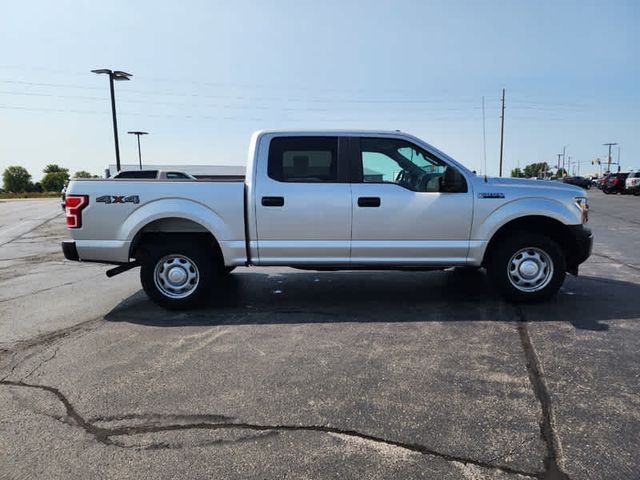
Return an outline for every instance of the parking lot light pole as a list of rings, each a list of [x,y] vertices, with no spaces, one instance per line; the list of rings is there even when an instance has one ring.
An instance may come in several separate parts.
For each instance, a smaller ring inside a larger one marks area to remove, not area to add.
[[[140,131],[129,131],[126,133],[136,135],[137,139],[139,158],[139,167],[141,171],[142,169],[141,151],[140,140],[140,136],[148,134],[148,132]]]
[[[119,147],[117,123],[115,102],[114,81],[130,80],[131,74],[121,71],[113,71],[109,69],[97,69],[92,71],[92,73],[101,74],[107,74],[109,77],[110,90],[112,113],[114,136],[116,159],[116,167],[119,172],[121,167],[120,160]]]

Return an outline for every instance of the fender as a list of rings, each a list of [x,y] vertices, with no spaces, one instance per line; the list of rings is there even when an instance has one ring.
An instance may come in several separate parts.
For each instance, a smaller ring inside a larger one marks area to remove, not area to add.
[[[471,238],[488,242],[501,227],[513,220],[524,217],[533,216],[547,217],[556,220],[565,225],[573,225],[581,223],[580,211],[576,208],[574,212],[569,210],[565,204],[555,199],[535,197],[526,197],[513,200],[503,204],[490,211],[483,213],[481,208],[475,208],[476,214],[473,225]],[[483,200],[476,199],[476,205]]]

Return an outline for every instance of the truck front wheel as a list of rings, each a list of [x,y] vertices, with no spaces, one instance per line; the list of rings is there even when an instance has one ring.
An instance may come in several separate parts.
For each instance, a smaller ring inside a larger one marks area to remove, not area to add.
[[[211,290],[216,271],[213,254],[210,248],[198,242],[172,242],[166,245],[151,245],[145,248],[146,252],[142,260],[140,275],[143,288],[147,295],[157,304],[165,308],[174,309],[186,309],[195,307],[203,304]]]
[[[506,237],[493,246],[486,265],[488,275],[494,285],[503,296],[512,301],[537,301],[547,299],[558,291],[564,281],[566,273],[566,262],[564,254],[557,242],[550,238],[540,234],[521,232]]]

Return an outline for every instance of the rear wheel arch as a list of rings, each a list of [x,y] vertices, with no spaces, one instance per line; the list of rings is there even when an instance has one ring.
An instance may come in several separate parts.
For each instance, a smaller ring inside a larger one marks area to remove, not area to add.
[[[178,217],[164,217],[150,222],[140,229],[134,236],[130,246],[129,257],[138,260],[143,257],[146,249],[153,245],[168,244],[179,242],[196,242],[211,248],[213,256],[218,261],[220,268],[224,267],[224,258],[222,250],[218,241],[212,232],[199,223],[189,219]]]

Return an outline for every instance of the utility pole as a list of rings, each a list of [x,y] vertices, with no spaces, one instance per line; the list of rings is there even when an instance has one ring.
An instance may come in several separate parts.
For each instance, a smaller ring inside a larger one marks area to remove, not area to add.
[[[482,105],[483,127],[483,143],[484,165],[484,173],[485,183],[487,180],[487,169],[486,146],[486,139],[485,116],[485,98],[486,97],[482,96]]]
[[[503,154],[504,132],[504,121],[505,99],[505,88],[502,89],[501,110],[501,126],[500,149],[500,157],[499,172],[499,176],[502,177],[503,163]]]
[[[557,172],[561,171],[560,170],[560,157],[563,155],[560,153],[558,153],[557,156],[558,157],[557,162]]]
[[[606,143],[602,145],[604,146],[608,146],[608,159],[607,172],[611,172],[610,168],[612,159],[611,156],[611,147],[619,144],[616,143],[614,142],[610,143]]]

